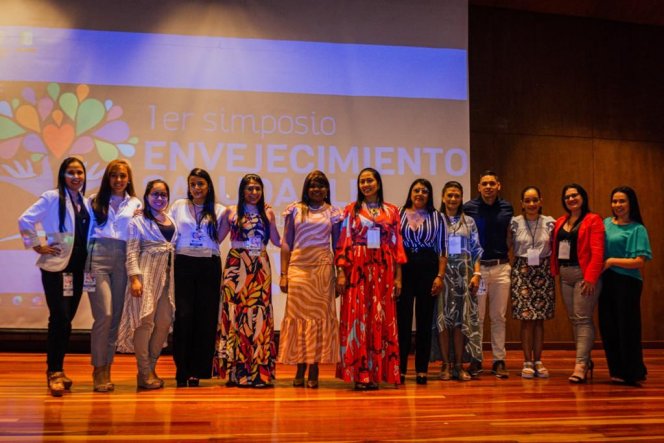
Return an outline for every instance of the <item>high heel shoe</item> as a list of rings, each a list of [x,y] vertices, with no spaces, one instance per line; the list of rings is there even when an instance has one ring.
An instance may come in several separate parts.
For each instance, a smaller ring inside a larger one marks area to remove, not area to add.
[[[586,383],[588,379],[592,380],[593,377],[594,363],[591,359],[586,363],[576,363],[573,374],[568,378],[569,382],[575,384],[579,384]]]
[[[308,388],[317,389],[318,387],[318,381],[319,371],[318,366],[317,364],[313,364],[309,366],[309,371],[308,375],[307,386]]]
[[[297,371],[295,376],[293,380],[293,386],[296,387],[304,387],[305,385],[305,378],[304,378],[307,365],[304,363],[298,363],[297,366]]]
[[[53,397],[61,397],[66,389],[63,377],[64,373],[60,371],[52,371],[54,372],[47,371],[47,386],[50,392]]]
[[[162,388],[163,385],[157,380],[153,378],[149,372],[139,372],[137,375],[137,389],[153,390]]]
[[[462,364],[455,364],[455,369],[454,371],[459,382],[460,381],[470,381],[472,378],[470,374],[463,368]]]
[[[70,390],[72,385],[73,385],[73,381],[63,372],[62,373],[62,377],[65,390]]]
[[[106,377],[106,366],[95,366],[93,370],[93,392],[108,392],[108,389]]]
[[[450,368],[450,364],[446,363],[442,363],[441,371],[439,377],[440,380],[446,381],[451,379]]]

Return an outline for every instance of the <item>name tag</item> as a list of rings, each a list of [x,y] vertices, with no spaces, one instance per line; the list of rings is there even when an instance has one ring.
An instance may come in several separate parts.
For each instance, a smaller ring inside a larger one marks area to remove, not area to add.
[[[380,228],[375,227],[367,229],[367,247],[371,249],[376,249],[380,248]]]
[[[84,274],[83,291],[88,293],[95,292],[96,290],[96,275],[90,272],[85,272]]]
[[[540,262],[540,249],[530,248],[527,251],[527,261],[529,266],[539,266]]]
[[[203,235],[200,228],[199,228],[192,232],[192,235],[190,241],[189,246],[193,248],[199,248],[203,247]]]
[[[63,296],[66,297],[72,297],[74,294],[73,273],[64,273],[62,274],[63,286]]]
[[[262,238],[258,236],[257,237],[253,237],[245,241],[245,249],[247,249],[250,256],[255,257],[260,256],[262,251]]]
[[[459,236],[453,235],[455,236],[450,236],[448,240],[448,254],[452,255],[456,255],[461,254],[461,236]]]
[[[564,240],[559,243],[558,255],[558,259],[569,260],[570,258],[570,243],[568,240]]]

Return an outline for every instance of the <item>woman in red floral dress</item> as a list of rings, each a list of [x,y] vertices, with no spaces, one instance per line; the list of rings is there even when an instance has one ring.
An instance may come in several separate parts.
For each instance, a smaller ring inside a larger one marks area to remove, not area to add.
[[[400,380],[399,353],[395,298],[399,295],[401,288],[401,264],[407,261],[401,238],[399,211],[396,206],[383,201],[382,181],[379,172],[371,168],[365,168],[360,172],[357,182],[357,201],[346,206],[336,254],[337,276],[337,291],[342,293],[340,331],[341,360],[337,367],[337,377],[349,382],[354,382],[356,390],[378,389],[380,381],[399,384]]]

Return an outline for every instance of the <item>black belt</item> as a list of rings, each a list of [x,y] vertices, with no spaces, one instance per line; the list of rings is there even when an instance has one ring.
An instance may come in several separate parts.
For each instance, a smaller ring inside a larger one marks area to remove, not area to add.
[[[499,259],[480,260],[480,264],[483,266],[491,267],[496,265],[508,263],[510,261],[506,258],[501,258]]]

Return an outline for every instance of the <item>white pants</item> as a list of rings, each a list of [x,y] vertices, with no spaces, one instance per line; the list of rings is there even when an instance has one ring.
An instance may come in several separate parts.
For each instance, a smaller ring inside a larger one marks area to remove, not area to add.
[[[505,360],[506,356],[505,344],[506,326],[506,314],[508,303],[510,297],[511,283],[510,275],[511,271],[511,267],[508,263],[491,266],[481,266],[482,282],[479,290],[477,294],[479,314],[480,337],[483,337],[483,329],[486,309],[487,297],[489,304],[489,311],[491,331],[491,341],[493,357],[493,361]]]

